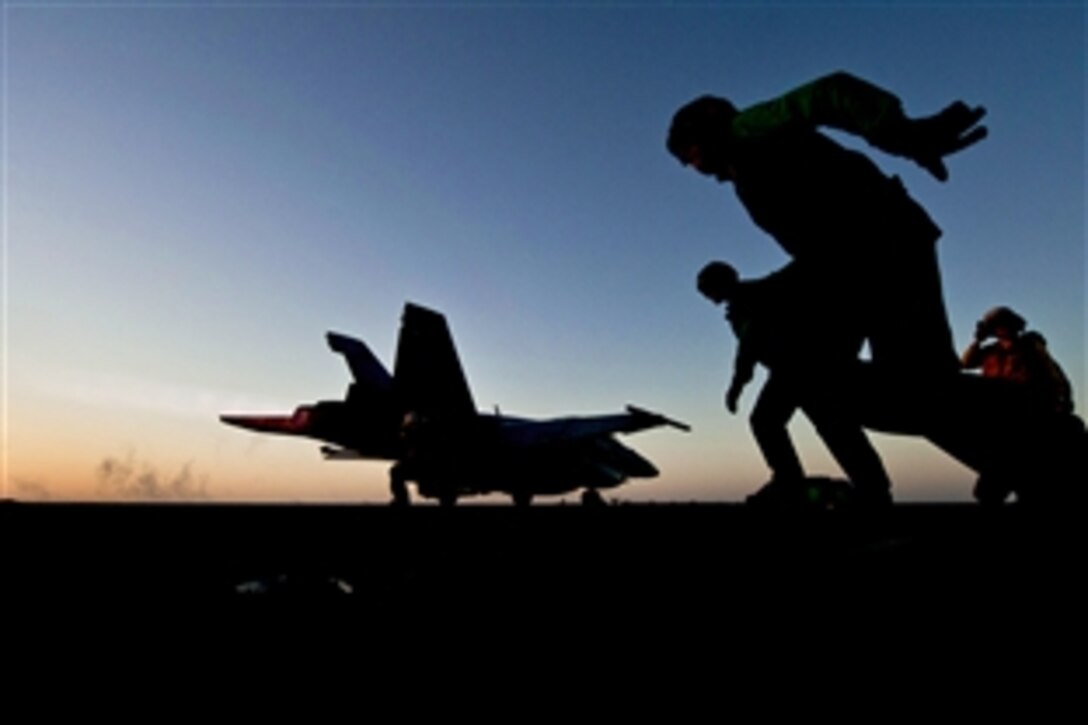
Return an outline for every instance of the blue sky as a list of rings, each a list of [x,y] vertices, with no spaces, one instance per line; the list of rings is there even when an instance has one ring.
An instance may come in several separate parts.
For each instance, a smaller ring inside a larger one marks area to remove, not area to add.
[[[945,232],[938,249],[956,345],[966,345],[978,316],[997,303],[1013,306],[1046,335],[1085,408],[1085,9],[1079,4],[776,5],[542,4],[303,5],[258,3],[4,3],[5,486],[8,495],[90,498],[119,495],[102,476],[102,463],[120,460],[164,483],[186,474],[214,499],[381,500],[387,496],[383,464],[323,464],[313,443],[247,434],[218,424],[216,413],[289,410],[299,403],[343,394],[347,370],[323,345],[325,329],[358,335],[391,364],[400,309],[408,299],[446,312],[479,406],[528,415],[611,412],[631,401],[692,423],[695,432],[655,431],[625,439],[662,468],[662,478],[617,490],[621,498],[736,500],[767,478],[745,422],[758,385],[746,391],[740,417],[721,408],[734,345],[720,314],[693,291],[694,273],[710,258],[728,259],[747,275],[765,274],[787,261],[775,243],[751,223],[732,191],[681,168],[664,150],[664,134],[675,108],[703,92],[725,95],[743,107],[842,68],[899,94],[909,115],[926,115],[957,99],[987,106],[990,138],[948,161],[952,179],[944,185],[902,160],[868,149],[885,172],[898,175]],[[878,436],[900,499],[967,499],[973,475],[922,441]],[[836,470],[801,418],[793,426],[813,471]]]

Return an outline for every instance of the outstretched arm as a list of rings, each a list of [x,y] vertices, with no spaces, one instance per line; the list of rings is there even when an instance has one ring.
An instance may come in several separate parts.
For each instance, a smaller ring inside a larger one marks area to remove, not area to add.
[[[961,367],[964,369],[974,369],[982,366],[983,359],[982,348],[982,344],[989,336],[988,327],[985,322],[980,320],[976,324],[974,338],[961,355]]]
[[[968,370],[980,367],[982,362],[981,346],[979,340],[973,340],[964,351],[961,356],[961,367]]]
[[[743,336],[738,341],[738,346],[734,366],[733,376],[725,396],[725,406],[730,413],[736,413],[740,395],[743,389],[752,378],[756,361],[751,352],[751,345],[746,345]]]
[[[839,71],[810,82],[774,99],[751,106],[739,114],[734,121],[733,130],[738,137],[753,138],[773,133],[783,128],[825,126],[836,128],[868,139],[879,135],[883,127],[900,122],[904,117],[900,100],[889,92],[845,72]]]
[[[885,152],[911,159],[942,181],[947,180],[948,174],[942,158],[986,138],[987,128],[977,125],[986,111],[981,107],[971,108],[959,100],[933,116],[916,119],[907,118],[897,97],[887,91],[845,72],[839,71],[813,81],[775,99],[755,105],[738,114],[733,123],[734,135],[739,138],[756,138],[774,133],[783,128],[826,126],[858,135]]]

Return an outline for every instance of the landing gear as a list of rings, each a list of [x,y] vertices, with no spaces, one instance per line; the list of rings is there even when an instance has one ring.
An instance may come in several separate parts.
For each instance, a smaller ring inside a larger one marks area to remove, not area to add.
[[[410,505],[410,499],[406,481],[401,472],[398,466],[394,465],[390,471],[390,489],[392,497],[391,505],[395,507],[406,507]]]
[[[455,506],[458,499],[458,494],[454,491],[443,491],[438,496],[440,507],[447,508]]]
[[[581,495],[581,502],[583,506],[590,507],[603,507],[607,505],[597,489],[585,489]]]

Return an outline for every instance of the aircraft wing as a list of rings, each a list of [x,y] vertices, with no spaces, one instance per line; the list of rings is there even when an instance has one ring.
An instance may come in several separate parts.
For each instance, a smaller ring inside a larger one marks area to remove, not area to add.
[[[629,405],[626,413],[585,417],[570,417],[539,421],[515,420],[504,425],[504,436],[510,442],[527,445],[542,445],[571,442],[605,436],[615,433],[630,433],[665,425],[690,432],[690,426],[653,412]]]

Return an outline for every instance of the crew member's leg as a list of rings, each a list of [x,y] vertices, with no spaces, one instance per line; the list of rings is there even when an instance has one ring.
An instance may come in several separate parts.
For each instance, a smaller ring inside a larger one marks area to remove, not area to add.
[[[790,438],[787,425],[797,407],[796,397],[792,386],[772,373],[764,384],[750,417],[751,430],[772,473],[773,480],[800,480],[804,475],[802,465]]]
[[[859,423],[838,410],[823,403],[806,403],[802,407],[830,452],[848,479],[854,486],[859,502],[866,504],[891,504],[891,482],[879,456]]]
[[[884,369],[902,373],[904,382],[913,381],[925,386],[930,381],[943,378],[958,371],[959,365],[944,303],[935,245],[922,242],[912,243],[904,241],[892,245],[873,265],[873,274],[864,282],[869,292],[869,305],[865,313],[873,363]]]

